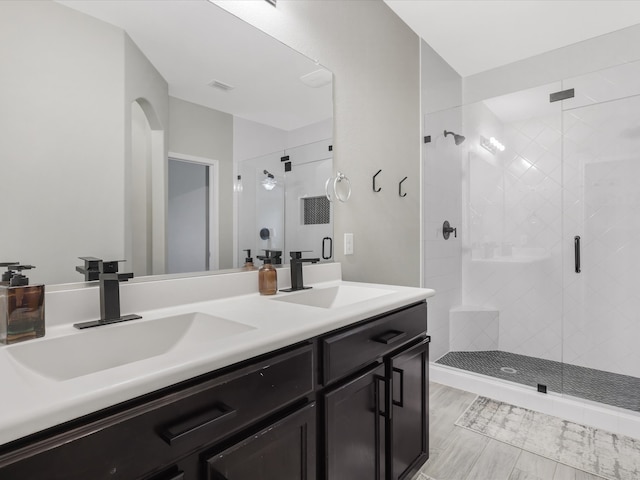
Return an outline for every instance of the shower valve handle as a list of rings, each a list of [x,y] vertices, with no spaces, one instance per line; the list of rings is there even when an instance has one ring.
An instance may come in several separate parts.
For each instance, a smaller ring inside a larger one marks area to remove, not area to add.
[[[451,227],[449,222],[448,221],[444,221],[442,229],[444,239],[447,240],[449,239],[451,233],[454,233],[454,237],[457,238],[457,228]]]

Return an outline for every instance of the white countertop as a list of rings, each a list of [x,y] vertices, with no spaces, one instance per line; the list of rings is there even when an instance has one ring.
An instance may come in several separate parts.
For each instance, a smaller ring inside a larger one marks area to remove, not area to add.
[[[383,295],[348,305],[331,308],[323,308],[275,300],[296,293],[282,293],[269,297],[253,293],[136,312],[142,315],[142,319],[129,322],[152,322],[164,317],[196,312],[215,316],[246,325],[246,330],[224,338],[203,338],[186,349],[171,349],[163,354],[69,379],[55,379],[32,370],[16,360],[10,351],[22,344],[0,346],[0,376],[3,386],[0,398],[0,445],[30,434],[188,379],[331,331],[388,311],[423,300],[435,294],[434,290],[408,287],[345,282],[339,279],[312,285],[317,289],[343,285],[386,290]],[[75,335],[80,336],[99,329],[127,328],[125,323],[80,330],[58,320],[51,326],[47,325],[46,337],[26,342],[36,346],[38,342]],[[116,351],[121,345],[107,343],[103,348]],[[135,342],[151,342],[154,338],[138,338]]]

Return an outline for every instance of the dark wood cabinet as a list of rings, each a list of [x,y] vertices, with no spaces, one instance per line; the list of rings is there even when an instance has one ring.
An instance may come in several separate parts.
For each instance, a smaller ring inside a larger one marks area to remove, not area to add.
[[[326,425],[324,446],[326,453],[326,479],[335,480],[345,480],[360,479],[381,480],[384,470],[385,449],[384,418],[381,409],[384,402],[384,365],[376,364],[369,369],[326,393],[324,397]]]
[[[206,460],[206,480],[316,480],[316,404],[312,403],[298,411],[221,451]]]
[[[138,478],[153,478],[158,474],[162,478],[166,469],[171,479],[171,465],[195,452],[204,450],[271,416],[278,416],[280,411],[313,396],[314,388],[314,348],[312,343],[253,360],[226,372],[204,378],[193,385],[172,388],[99,414],[73,427],[61,427],[57,431],[19,447],[0,454],[0,480],[12,480],[22,478],[32,480],[130,480]],[[185,480],[199,478],[185,473]]]
[[[0,447],[0,480],[317,480],[407,480],[428,457],[428,348],[426,303],[421,302],[240,363],[121,404]]]
[[[411,477],[415,472],[428,458],[428,415],[429,411],[428,382],[428,354],[429,340],[428,338],[396,354],[389,356],[386,361],[386,376],[389,380],[390,397],[390,406],[387,417],[388,447],[389,456],[392,460],[387,463],[387,478],[391,480],[402,480]]]
[[[426,304],[420,304],[322,339],[320,351],[323,356],[324,371],[322,377],[329,386],[323,391],[326,430],[324,443],[325,455],[325,480],[369,479],[374,480],[403,480],[411,477],[428,458],[428,349],[429,339],[426,335]],[[354,374],[338,377],[336,372],[349,372],[364,364],[368,366]],[[354,351],[356,344],[362,347]]]

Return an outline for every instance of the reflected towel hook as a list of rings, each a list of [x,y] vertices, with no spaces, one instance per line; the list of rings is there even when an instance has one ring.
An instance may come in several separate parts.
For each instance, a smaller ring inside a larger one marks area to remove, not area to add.
[[[402,193],[402,183],[409,177],[405,176],[399,183],[399,190],[398,192],[400,197],[406,197],[407,193]]]
[[[376,193],[381,191],[381,187],[380,187],[376,189],[376,179],[377,175],[381,173],[382,170],[381,169],[373,176],[372,183],[372,187],[374,192],[376,192]]]

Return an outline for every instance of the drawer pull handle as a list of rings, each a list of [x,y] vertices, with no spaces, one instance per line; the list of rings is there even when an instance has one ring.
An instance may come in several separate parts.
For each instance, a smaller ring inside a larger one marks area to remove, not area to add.
[[[386,344],[392,344],[397,342],[406,336],[406,332],[399,331],[395,330],[391,330],[372,339],[376,342]]]
[[[178,442],[223,420],[235,416],[236,410],[222,403],[218,403],[214,408],[194,416],[165,429],[160,434],[164,441],[170,445],[174,445]]]

